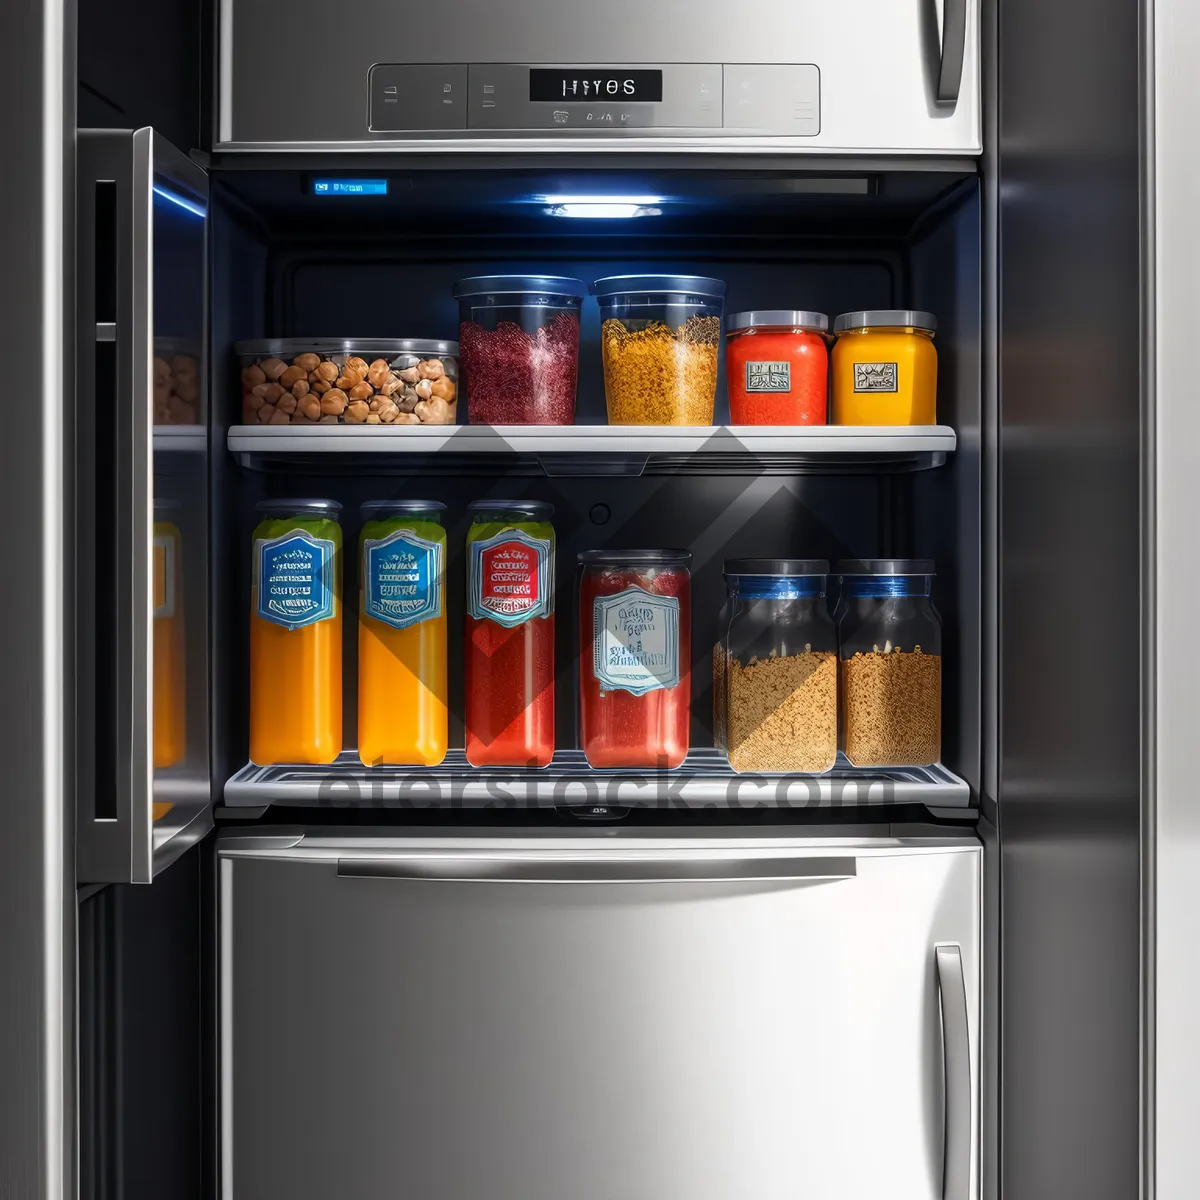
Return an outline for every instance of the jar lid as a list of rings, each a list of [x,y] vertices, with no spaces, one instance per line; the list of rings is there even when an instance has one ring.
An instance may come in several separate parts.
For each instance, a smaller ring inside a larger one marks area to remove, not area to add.
[[[424,339],[313,338],[285,338],[241,341],[234,344],[236,355],[260,358],[268,356],[292,358],[302,353],[313,353],[323,356],[355,355],[374,358],[410,354],[422,356],[456,356],[460,353],[458,341]]]
[[[641,566],[670,565],[686,565],[691,562],[692,555],[690,551],[675,549],[644,549],[618,550],[599,549],[579,552],[576,560],[581,564],[615,564]]]
[[[839,560],[834,573],[840,576],[900,576],[931,575],[935,574],[934,560],[868,559]]]
[[[496,294],[540,294],[571,297],[581,299],[587,294],[587,288],[583,281],[574,278],[531,275],[495,275],[463,278],[453,285],[453,296],[457,298]]]
[[[714,278],[685,275],[622,275],[598,279],[591,286],[591,293],[598,297],[632,293],[666,294],[681,293],[722,299],[726,293],[726,282]]]
[[[447,506],[441,502],[429,500],[411,499],[398,499],[394,500],[373,500],[365,502],[360,505],[360,513],[368,516],[376,514],[392,513],[399,514],[429,512],[440,512],[445,510]]]
[[[336,518],[342,509],[342,505],[334,500],[318,498],[261,499],[256,505],[256,511],[270,515],[287,516],[296,516],[308,513]]]
[[[834,324],[834,329],[837,333],[869,327],[907,328],[909,327],[935,333],[937,328],[937,319],[932,313],[918,310],[860,310],[842,314],[837,317]]]
[[[727,576],[773,576],[791,578],[808,576],[825,575],[829,574],[829,562],[825,560],[753,559],[725,560],[723,573]]]
[[[829,320],[826,314],[804,310],[753,310],[734,314],[726,318],[726,330],[731,333],[738,330],[755,327],[761,328],[774,327],[797,328],[824,334],[829,330]]]
[[[473,502],[466,507],[468,511],[473,513],[484,512],[499,512],[516,514],[542,520],[547,520],[554,515],[554,504],[545,501],[512,499],[493,499]]]

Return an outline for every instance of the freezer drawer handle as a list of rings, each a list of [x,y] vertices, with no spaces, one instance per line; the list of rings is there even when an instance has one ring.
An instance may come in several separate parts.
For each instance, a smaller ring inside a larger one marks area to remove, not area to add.
[[[828,881],[856,877],[856,859],[850,857],[710,859],[692,858],[577,858],[423,855],[380,859],[338,859],[339,878],[505,883],[664,883],[685,882]]]
[[[961,951],[957,945],[938,945],[935,952],[943,1040],[945,1105],[943,1200],[967,1200],[970,1193],[971,1155],[972,1089],[967,1001]]]
[[[965,58],[968,0],[944,0],[941,49],[936,98],[938,103],[955,105],[959,98]]]

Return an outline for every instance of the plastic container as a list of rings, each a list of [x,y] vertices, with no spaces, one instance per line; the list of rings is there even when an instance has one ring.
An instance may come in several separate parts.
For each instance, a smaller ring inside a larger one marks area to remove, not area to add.
[[[359,756],[364,765],[436,765],[444,759],[448,744],[447,678],[447,633],[445,591],[446,534],[441,521],[445,504],[423,500],[379,500],[361,505],[363,524],[359,541],[358,703]]]
[[[179,506],[176,502],[155,500],[152,538],[153,638],[152,700],[153,710],[153,767],[157,770],[175,766],[184,759],[186,751],[186,698],[184,596],[182,577],[182,541],[180,531],[174,522]]]
[[[326,499],[265,500],[256,506],[262,518],[253,535],[250,652],[250,760],[257,764],[330,764],[342,750],[342,636],[340,504]]]
[[[714,652],[714,723],[718,746],[725,751],[735,772],[825,772],[834,766],[837,755],[838,634],[825,600],[829,563],[822,560],[746,560],[725,561],[727,598],[719,626],[720,641]]]
[[[936,424],[937,353],[933,343],[937,322],[932,313],[910,310],[869,310],[841,314],[835,321],[836,340],[832,352],[832,423],[840,425],[929,425]]]
[[[459,280],[452,291],[459,302],[463,367],[468,390],[469,419],[472,424],[572,425],[575,417],[579,345],[579,316],[586,285],[575,279],[547,276],[485,276]]]
[[[731,424],[779,426],[822,425],[827,423],[828,385],[827,315],[803,310],[765,310],[736,313],[727,319],[725,360]]]
[[[726,286],[722,280],[693,276],[649,275],[599,278],[591,287],[598,299],[602,324],[602,353],[609,424],[712,426],[718,370],[722,310]]]
[[[547,767],[555,750],[554,697],[554,555],[553,505],[539,501],[489,500],[469,505],[472,521],[467,537],[467,612],[465,622],[465,744],[467,761],[476,766]]]
[[[186,426],[203,424],[206,420],[206,410],[198,350],[193,342],[167,338],[155,338],[154,343],[153,380],[153,424],[158,425]]]
[[[239,342],[234,346],[241,367],[242,421],[247,424],[332,424],[405,425],[457,423],[459,345],[452,341],[401,339],[326,339],[310,338]]]
[[[690,676],[690,552],[677,550],[596,550],[579,553],[580,685],[580,745],[593,768],[673,769],[682,765],[689,749],[691,683]]]
[[[842,590],[837,612],[841,660],[842,744],[847,757],[855,766],[925,766],[939,762],[941,751],[941,619],[930,597],[935,564],[928,560],[851,560],[837,565]]]

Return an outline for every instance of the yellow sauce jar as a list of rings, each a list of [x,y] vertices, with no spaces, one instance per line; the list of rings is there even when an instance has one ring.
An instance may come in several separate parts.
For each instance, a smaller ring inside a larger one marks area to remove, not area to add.
[[[870,310],[841,314],[835,321],[836,340],[831,354],[832,422],[839,425],[936,425],[937,353],[933,343],[937,319],[928,312],[909,310]]]

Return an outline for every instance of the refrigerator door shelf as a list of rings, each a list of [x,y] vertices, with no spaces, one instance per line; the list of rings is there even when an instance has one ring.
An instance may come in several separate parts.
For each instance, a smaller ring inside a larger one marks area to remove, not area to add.
[[[918,804],[937,810],[961,810],[964,819],[972,815],[969,784],[943,766],[879,769],[854,768],[843,757],[829,774],[820,776],[736,774],[719,750],[693,748],[682,767],[674,771],[594,770],[579,750],[559,750],[547,770],[476,768],[467,763],[462,750],[451,750],[443,764],[434,768],[380,766],[365,768],[354,751],[345,751],[332,766],[249,764],[225,783],[224,802],[229,807],[259,807],[269,804],[347,808],[408,809],[450,807],[508,809],[536,809],[604,807],[675,810],[712,808],[739,809],[799,809]]]

